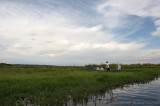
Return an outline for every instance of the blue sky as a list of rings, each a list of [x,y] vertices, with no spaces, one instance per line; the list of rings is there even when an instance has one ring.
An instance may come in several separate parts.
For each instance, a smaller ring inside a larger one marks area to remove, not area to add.
[[[62,65],[74,65],[97,64],[103,63],[107,60],[111,63],[121,63],[125,64],[136,63],[160,63],[160,16],[159,12],[160,10],[160,0],[138,0],[70,0],[0,0],[0,62],[3,62],[15,64],[39,64]]]

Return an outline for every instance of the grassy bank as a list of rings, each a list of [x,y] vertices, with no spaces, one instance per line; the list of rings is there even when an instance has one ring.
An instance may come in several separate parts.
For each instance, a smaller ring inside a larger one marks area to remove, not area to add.
[[[83,99],[87,99],[88,95],[91,94],[95,94],[99,91],[102,91],[107,89],[108,88],[112,89],[113,88],[127,84],[137,83],[141,83],[146,82],[152,80],[160,75],[160,65],[148,64],[141,65],[137,64],[133,64],[135,65],[122,65],[122,72],[89,72],[84,68],[86,67],[74,66],[20,66],[4,65],[0,65],[0,105],[14,105],[16,101],[23,105],[23,99],[31,100],[29,101],[32,102],[37,103],[43,105],[49,104],[52,105],[61,105],[65,103],[69,100],[73,100],[75,104],[81,100]],[[111,69],[115,69],[115,64],[111,64],[113,65],[110,65]],[[88,65],[94,68],[98,65]]]

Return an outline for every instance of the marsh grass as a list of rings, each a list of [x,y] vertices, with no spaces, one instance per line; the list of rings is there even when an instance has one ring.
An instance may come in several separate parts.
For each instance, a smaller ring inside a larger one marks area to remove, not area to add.
[[[122,65],[122,72],[91,72],[87,71],[85,67],[81,66],[40,66],[34,65],[36,66],[28,65],[19,66],[11,65],[0,65],[0,105],[15,105],[17,101],[18,103],[23,105],[25,102],[22,100],[24,99],[28,100],[34,104],[47,105],[61,105],[66,103],[70,100],[74,101],[75,105],[82,100],[87,100],[89,95],[92,94],[96,94],[101,91],[105,92],[107,88],[108,89],[113,89],[113,88],[121,86],[122,87],[127,84],[140,83],[145,83],[152,80],[160,75],[160,65],[150,64],[144,64],[142,65],[138,64],[134,64],[132,65]],[[116,64],[111,64],[110,66],[113,70],[116,66]],[[98,67],[96,66],[98,65],[86,65],[94,68]]]

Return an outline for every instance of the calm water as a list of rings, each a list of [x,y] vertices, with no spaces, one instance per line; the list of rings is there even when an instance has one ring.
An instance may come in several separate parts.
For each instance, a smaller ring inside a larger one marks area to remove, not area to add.
[[[114,89],[110,91],[100,95],[94,96],[90,96],[88,101],[87,103],[79,104],[78,106],[111,106],[132,106],[130,105],[139,106],[156,106],[160,106],[160,78],[159,78],[155,80],[145,84],[137,84],[124,86],[123,88]]]
[[[88,100],[85,100],[75,106],[160,106],[160,78],[157,79],[155,79],[155,80],[145,84],[138,84],[130,85],[126,85],[122,88],[118,88],[110,90],[104,91],[100,92],[102,93],[97,93],[100,95],[90,95],[88,98]],[[29,100],[22,100],[20,101],[24,101],[25,106],[41,106],[35,103],[34,104]],[[65,103],[64,106],[73,106],[73,101],[69,101],[66,105]],[[19,103],[17,102],[16,104],[18,105]]]

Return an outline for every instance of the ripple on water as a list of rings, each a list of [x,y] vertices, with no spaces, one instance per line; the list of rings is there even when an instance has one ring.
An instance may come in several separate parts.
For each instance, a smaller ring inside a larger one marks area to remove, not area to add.
[[[100,100],[96,100],[95,98],[94,102],[92,99],[91,101],[87,103],[87,106],[119,106],[128,106],[133,105],[140,106],[138,105],[143,106],[150,105],[150,106],[154,105],[155,106],[160,106],[160,88],[160,78],[159,78],[155,80],[150,82],[151,83],[141,84],[137,84],[128,86],[128,85],[125,87],[112,90],[113,94],[114,95],[109,95],[109,93],[105,93],[104,97],[100,98],[97,98]]]

